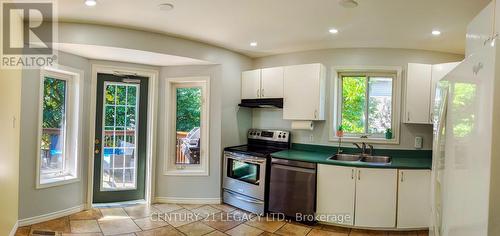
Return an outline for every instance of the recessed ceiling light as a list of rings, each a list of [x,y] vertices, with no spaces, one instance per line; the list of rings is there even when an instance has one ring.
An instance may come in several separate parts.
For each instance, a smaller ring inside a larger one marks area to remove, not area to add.
[[[432,33],[432,35],[437,36],[441,35],[441,31],[437,30],[433,30]]]
[[[256,42],[252,42],[251,41],[250,46],[255,47],[259,44]]]
[[[342,6],[346,8],[354,8],[358,6],[358,2],[357,2],[354,0],[340,0],[339,3]]]
[[[338,30],[334,28],[330,28],[332,29],[329,29],[329,33],[333,34],[337,34],[338,32]]]
[[[170,3],[161,3],[163,4],[159,4],[159,6],[160,10],[165,11],[169,11],[173,9],[174,7],[174,5]]]
[[[85,0],[84,2],[86,6],[95,6],[97,3],[97,1],[95,0]]]

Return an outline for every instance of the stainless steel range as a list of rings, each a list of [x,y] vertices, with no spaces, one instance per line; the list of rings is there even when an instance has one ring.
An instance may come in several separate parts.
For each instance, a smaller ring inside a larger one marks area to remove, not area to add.
[[[223,196],[223,202],[257,214],[264,214],[267,208],[268,183],[269,183],[268,177],[271,158],[269,154],[290,148],[290,132],[279,130],[271,130],[249,129],[247,136],[247,145],[243,145],[225,148],[224,153]]]

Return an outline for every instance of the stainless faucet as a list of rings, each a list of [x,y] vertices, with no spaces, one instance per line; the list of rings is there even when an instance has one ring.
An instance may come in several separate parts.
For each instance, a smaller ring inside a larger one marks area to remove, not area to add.
[[[359,144],[355,143],[353,143],[357,148],[361,150],[361,154],[364,155],[369,155],[369,156],[373,155],[373,146],[370,144],[366,144],[364,141],[363,143],[362,141],[361,146]],[[370,152],[366,153],[367,149],[367,145],[369,147],[369,151]]]

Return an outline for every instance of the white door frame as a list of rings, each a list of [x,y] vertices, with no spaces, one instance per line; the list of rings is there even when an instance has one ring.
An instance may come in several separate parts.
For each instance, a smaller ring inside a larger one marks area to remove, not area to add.
[[[157,112],[157,107],[158,97],[157,99],[159,71],[155,70],[138,68],[114,66],[112,65],[92,64],[92,71],[90,104],[90,126],[89,149],[88,172],[88,184],[86,209],[92,208],[94,171],[94,162],[95,128],[97,84],[97,73],[120,74],[135,74],[133,75],[148,77],[148,113],[147,144],[145,190],[145,200],[147,204],[151,204],[154,200],[154,194],[155,180],[154,175],[155,168],[156,146]]]

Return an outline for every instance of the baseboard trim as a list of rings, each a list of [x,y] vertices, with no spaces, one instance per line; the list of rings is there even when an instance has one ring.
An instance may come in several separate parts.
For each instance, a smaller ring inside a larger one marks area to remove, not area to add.
[[[58,211],[37,216],[24,219],[18,221],[20,227],[34,224],[59,218],[62,217],[77,213],[84,210],[85,208],[85,204],[84,204],[70,208]]]
[[[189,198],[169,197],[156,197],[155,199],[155,203],[165,203],[184,204],[220,204],[221,202],[221,198]]]
[[[16,221],[16,222],[12,229],[11,228],[11,233],[10,231],[9,236],[15,236],[16,233],[19,226],[19,221]]]

